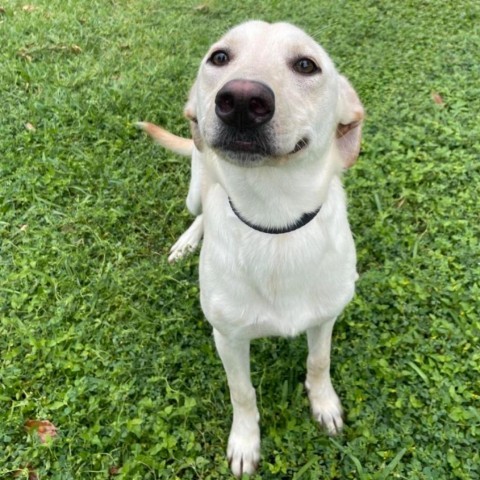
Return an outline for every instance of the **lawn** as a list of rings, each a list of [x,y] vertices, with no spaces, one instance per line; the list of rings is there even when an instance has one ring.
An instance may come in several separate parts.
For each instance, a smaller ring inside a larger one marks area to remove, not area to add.
[[[3,0],[0,11],[0,479],[226,479],[230,474],[224,455],[231,413],[225,375],[198,303],[197,254],[173,266],[167,263],[168,248],[192,220],[184,207],[190,162],[160,149],[134,128],[136,120],[150,120],[186,136],[189,130],[181,112],[199,62],[210,43],[231,26],[246,19],[287,20],[300,25],[320,41],[357,89],[367,111],[361,157],[344,179],[349,198],[349,214],[358,249],[359,279],[357,294],[336,325],[331,373],[347,414],[345,432],[331,440],[312,421],[304,387],[306,338],[257,340],[252,345],[252,374],[262,419],[262,462],[256,478],[305,480],[332,479],[480,479],[480,213],[480,3],[476,1],[293,1],[109,0]]]

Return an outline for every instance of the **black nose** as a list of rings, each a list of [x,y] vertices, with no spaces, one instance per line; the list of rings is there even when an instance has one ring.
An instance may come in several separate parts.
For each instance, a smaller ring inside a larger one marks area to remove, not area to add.
[[[253,128],[265,124],[273,117],[275,109],[275,98],[274,93],[271,88],[261,82],[246,80],[231,80],[222,87],[217,94],[215,100],[217,116],[226,124],[241,129]]]

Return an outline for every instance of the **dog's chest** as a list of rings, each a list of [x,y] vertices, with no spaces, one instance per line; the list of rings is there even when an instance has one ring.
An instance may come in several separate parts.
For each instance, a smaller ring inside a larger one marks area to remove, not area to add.
[[[337,316],[352,297],[356,275],[355,264],[355,251],[346,216],[339,219],[331,226],[320,218],[298,231],[282,235],[263,234],[250,229],[242,223],[226,208],[216,208],[211,216],[206,211],[205,236],[201,254],[200,271],[202,308],[208,320],[219,330],[233,331],[253,337],[268,335],[294,335],[323,321]]]

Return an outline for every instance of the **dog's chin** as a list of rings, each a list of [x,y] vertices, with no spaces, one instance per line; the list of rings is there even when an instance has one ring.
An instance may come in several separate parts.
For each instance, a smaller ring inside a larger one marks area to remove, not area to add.
[[[288,159],[295,156],[308,147],[309,143],[308,139],[302,138],[291,151],[287,152],[278,151],[274,149],[266,148],[262,145],[256,144],[254,142],[238,141],[227,144],[214,145],[213,149],[219,157],[228,162],[237,165],[245,167],[256,167],[264,165],[273,164],[277,162],[281,159]]]
[[[272,156],[272,154],[264,149],[256,148],[252,145],[225,145],[213,147],[218,156],[227,162],[244,167],[256,167],[264,165]]]

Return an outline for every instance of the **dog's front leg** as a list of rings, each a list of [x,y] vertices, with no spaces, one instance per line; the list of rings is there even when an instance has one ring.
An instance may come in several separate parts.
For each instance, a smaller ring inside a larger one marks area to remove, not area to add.
[[[319,326],[307,330],[307,335],[309,350],[307,362],[307,375],[306,384],[313,414],[317,421],[324,426],[330,435],[338,434],[343,426],[342,409],[340,401],[332,385],[330,375],[330,356],[332,332],[335,321],[334,319]]]
[[[215,329],[214,336],[217,349],[223,363],[227,376],[233,410],[233,421],[228,443],[227,455],[233,474],[240,478],[245,473],[250,474],[254,473],[258,464],[260,456],[260,443],[259,416],[256,403],[256,395],[250,379],[250,360],[249,356],[250,344],[249,340],[227,338]]]

